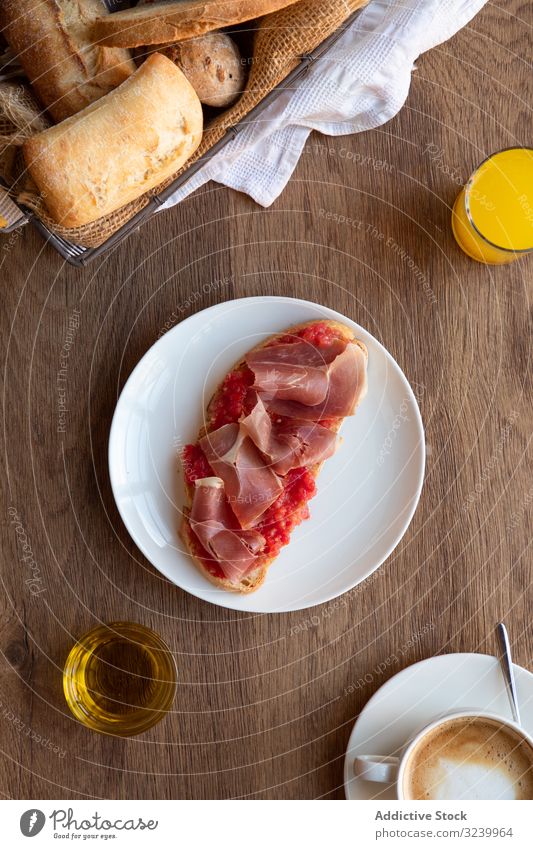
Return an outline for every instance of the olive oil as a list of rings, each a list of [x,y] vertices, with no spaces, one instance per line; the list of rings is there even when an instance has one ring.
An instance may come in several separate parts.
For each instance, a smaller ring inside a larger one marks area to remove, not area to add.
[[[74,716],[89,728],[104,733],[128,736],[140,733],[151,727],[162,718],[172,705],[176,687],[176,671],[171,651],[157,634],[143,626],[131,623],[117,622],[97,627],[79,639],[68,655],[63,674],[63,686],[66,700]]]

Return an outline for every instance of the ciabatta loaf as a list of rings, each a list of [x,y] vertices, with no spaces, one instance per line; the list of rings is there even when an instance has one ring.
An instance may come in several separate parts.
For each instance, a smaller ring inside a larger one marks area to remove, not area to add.
[[[298,0],[190,0],[190,2],[168,2],[133,8],[104,17],[95,22],[93,29],[94,42],[104,46],[133,48],[144,45],[172,43],[199,36],[211,31],[234,25],[263,16],[294,4]]]
[[[242,577],[236,581],[215,574],[208,568],[209,564],[202,558],[201,547],[190,523],[190,514],[195,487],[186,480],[185,485],[189,503],[184,508],[180,531],[181,538],[200,572],[213,584],[227,591],[241,593],[250,593],[258,589],[264,582],[269,568],[278,556],[258,555],[256,564]],[[257,351],[270,346],[276,341],[284,337],[297,335],[304,330],[318,324],[330,329],[339,339],[356,346],[362,354],[364,365],[364,375],[354,375],[354,379],[358,379],[362,381],[357,403],[361,401],[366,393],[366,364],[368,357],[367,349],[363,342],[355,338],[350,328],[336,321],[322,320],[308,322],[294,326],[287,330],[268,339],[252,350]],[[198,439],[213,431],[215,426],[214,412],[216,399],[220,396],[220,386],[208,405],[204,419],[205,424],[200,433]],[[319,462],[307,467],[307,472],[316,480],[324,462]],[[344,419],[338,418],[328,421],[328,428],[337,434]],[[246,364],[244,359],[233,367],[232,372],[242,369]]]
[[[43,196],[47,209],[56,222],[66,227],[83,226],[127,204],[175,173],[195,151],[202,138],[203,116],[201,104],[191,84],[172,61],[156,53],[151,55],[131,77],[118,88],[76,115],[26,141],[23,148],[25,160],[32,177]]]
[[[81,110],[121,84],[136,69],[129,52],[124,49],[103,47],[93,44],[90,31],[95,21],[105,15],[105,7],[100,0],[0,0],[0,28],[24,70],[40,102],[54,120],[59,122]]]

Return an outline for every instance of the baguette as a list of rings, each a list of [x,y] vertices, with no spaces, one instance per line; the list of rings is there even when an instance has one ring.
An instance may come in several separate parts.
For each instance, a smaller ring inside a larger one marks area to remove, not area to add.
[[[135,66],[129,53],[126,49],[101,47],[93,44],[90,37],[90,30],[95,20],[104,14],[105,8],[99,0],[3,0],[0,4],[0,25],[5,37],[23,68],[41,104],[57,123],[83,109],[119,85],[134,72]]]
[[[253,569],[249,571],[237,582],[214,575],[206,567],[199,553],[201,547],[191,528],[189,517],[195,488],[185,480],[185,487],[188,503],[184,508],[180,529],[180,536],[197,568],[212,584],[226,591],[244,594],[254,592],[264,583],[269,569],[277,556],[259,556],[257,564]],[[253,349],[255,351],[267,347],[275,340],[289,334],[297,334],[306,328],[319,323],[325,325],[333,330],[348,343],[353,343],[363,351],[366,362],[368,354],[365,344],[354,337],[352,330],[344,324],[330,320],[323,320],[319,322],[311,321],[293,326],[282,333],[272,336]],[[206,408],[205,424],[200,431],[198,439],[214,429],[213,402],[217,397],[218,389]],[[323,461],[306,468],[312,477],[316,480],[323,465]],[[330,429],[337,434],[344,419],[338,419],[329,425]],[[240,360],[231,371],[241,368],[245,365],[245,360]],[[366,382],[365,389],[361,394],[359,401],[363,398],[366,391]]]
[[[93,40],[102,46],[135,48],[143,45],[168,44],[196,37],[211,31],[234,25],[263,16],[294,4],[298,0],[189,0],[189,2],[168,2],[155,5],[145,5],[100,18],[93,24]]]
[[[202,138],[203,115],[200,102],[193,88],[176,65],[156,52],[121,86],[75,116],[27,140],[23,147],[24,157],[30,173],[42,195],[47,208],[54,221],[66,227],[83,226],[125,205],[174,174],[195,151]]]

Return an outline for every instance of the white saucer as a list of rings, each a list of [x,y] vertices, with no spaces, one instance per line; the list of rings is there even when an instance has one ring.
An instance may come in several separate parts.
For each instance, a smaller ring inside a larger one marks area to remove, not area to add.
[[[403,670],[384,684],[368,702],[359,716],[350,736],[344,764],[345,797],[350,800],[395,799],[392,789],[376,783],[355,778],[353,774],[353,761],[356,756],[366,754],[395,755],[414,732],[442,713],[454,709],[480,709],[512,719],[507,693],[498,661],[494,656],[470,653],[459,653],[439,656],[422,661]],[[533,673],[514,665],[522,724],[529,733],[533,735]]]
[[[192,594],[223,607],[256,612],[283,612],[317,605],[346,592],[368,576],[390,555],[407,529],[417,505],[423,481],[425,458],[424,431],[415,395],[400,368],[383,346],[361,326],[332,310],[310,302],[282,297],[261,297],[225,302],[193,315],[162,336],[142,358],[125,385],[114,414],[109,441],[109,470],[114,497],[125,525],[141,551],[168,579]],[[270,570],[265,583],[255,594],[239,595],[221,591],[206,580],[195,567],[177,535],[185,496],[178,455],[185,444],[196,440],[207,402],[227,372],[255,344],[298,323],[324,318],[338,320],[352,328],[355,335],[367,345],[369,353],[369,391],[355,415],[345,420],[341,431],[344,441],[336,455],[326,462],[318,480],[318,494],[310,503],[311,518],[299,527]]]

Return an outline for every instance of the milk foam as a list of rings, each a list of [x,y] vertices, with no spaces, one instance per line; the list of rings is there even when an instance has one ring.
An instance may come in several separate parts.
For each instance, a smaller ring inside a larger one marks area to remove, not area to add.
[[[515,731],[487,718],[470,717],[453,719],[429,732],[412,754],[405,772],[404,783],[407,798],[439,800],[492,800],[501,799],[508,800],[533,799],[533,750],[530,744],[520,738]]]
[[[435,765],[427,769],[427,779],[430,799],[439,800],[491,800],[495,799],[510,800],[516,800],[515,783],[512,776],[503,768],[495,767],[488,770],[486,764],[466,763],[459,763],[442,757],[437,759]]]

